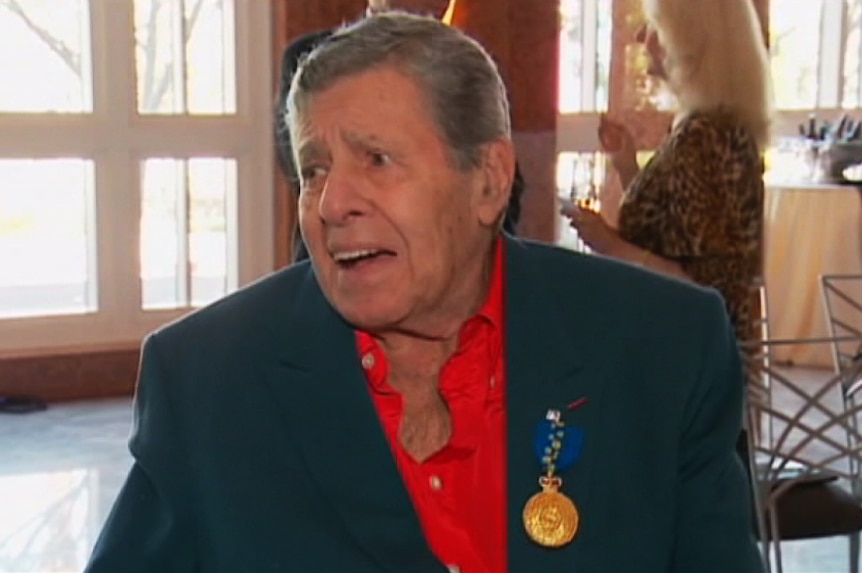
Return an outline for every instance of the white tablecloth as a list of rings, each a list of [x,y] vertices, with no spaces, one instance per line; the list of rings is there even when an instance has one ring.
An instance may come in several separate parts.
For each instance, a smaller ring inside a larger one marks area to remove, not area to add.
[[[765,201],[765,250],[764,273],[767,291],[770,333],[772,338],[803,338],[829,335],[821,296],[820,275],[838,273],[862,273],[862,190],[849,186],[795,184],[767,186]],[[779,361],[788,361],[801,365],[832,367],[832,358],[827,344],[796,348],[776,348],[774,358]]]

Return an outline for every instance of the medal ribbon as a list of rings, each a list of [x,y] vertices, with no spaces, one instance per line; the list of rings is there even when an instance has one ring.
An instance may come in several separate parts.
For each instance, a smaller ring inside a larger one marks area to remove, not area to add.
[[[557,474],[563,472],[572,466],[579,460],[583,450],[584,438],[584,432],[580,427],[566,425],[559,410],[548,410],[545,419],[538,424],[536,432],[534,445],[536,455],[545,478],[550,480]],[[584,403],[583,399],[570,405],[569,410]]]

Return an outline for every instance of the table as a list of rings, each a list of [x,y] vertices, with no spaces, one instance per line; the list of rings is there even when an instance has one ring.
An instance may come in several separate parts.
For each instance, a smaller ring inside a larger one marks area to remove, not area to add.
[[[828,332],[821,294],[820,275],[831,273],[862,273],[862,191],[858,187],[796,183],[767,186],[764,207],[764,277],[767,293],[770,338],[801,338],[827,336]],[[773,357],[777,361],[817,367],[832,367],[832,359],[828,345],[776,348]]]

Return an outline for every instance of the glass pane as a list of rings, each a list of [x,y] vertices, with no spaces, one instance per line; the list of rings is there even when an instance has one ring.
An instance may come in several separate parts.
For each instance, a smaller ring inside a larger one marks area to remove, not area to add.
[[[566,113],[606,110],[608,105],[608,88],[610,64],[612,18],[611,0],[561,0],[560,7],[561,15],[559,86],[559,112]]]
[[[235,114],[234,21],[232,0],[134,0],[135,19],[138,112],[144,114]]]
[[[862,0],[846,0],[846,17],[847,27],[842,37],[845,57],[844,64],[844,91],[842,99],[843,107],[848,108],[855,108],[862,107]]]
[[[607,171],[606,159],[603,153],[596,152],[564,152],[558,154],[556,170],[556,184],[558,197],[576,201],[578,204],[597,211],[600,210],[599,195],[604,184]],[[567,218],[558,215],[558,229],[557,244],[580,251],[586,250],[576,231],[570,226]]]
[[[92,162],[78,159],[34,160],[8,160],[0,160],[0,281],[0,318],[81,313],[96,310],[95,236]]]
[[[217,158],[185,159],[151,159],[144,162],[142,175],[141,266],[142,305],[145,310],[201,306],[213,301],[236,288],[236,161]]]
[[[771,63],[774,85],[776,106],[780,109],[801,109],[817,107],[818,70],[820,45],[820,25],[823,0],[807,0],[803,3],[796,0],[770,0],[770,31]]]
[[[598,0],[597,12],[598,16],[597,24],[596,71],[596,92],[595,111],[607,111],[609,103],[609,89],[610,67],[612,44],[612,34],[613,24],[611,0]]]
[[[2,0],[0,4],[0,96],[0,112],[28,113],[55,112],[92,112],[92,88],[88,0]]]

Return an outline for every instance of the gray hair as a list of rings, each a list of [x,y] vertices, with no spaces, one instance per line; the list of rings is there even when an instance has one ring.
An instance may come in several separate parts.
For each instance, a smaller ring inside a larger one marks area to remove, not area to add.
[[[479,44],[459,31],[431,18],[399,12],[387,12],[368,17],[339,29],[328,40],[317,47],[303,60],[293,80],[287,102],[287,118],[292,140],[296,140],[313,96],[344,78],[379,67],[392,66],[415,82],[423,94],[441,136],[449,148],[454,166],[462,171],[480,166],[483,146],[493,141],[510,136],[509,108],[503,82],[493,60]]]

